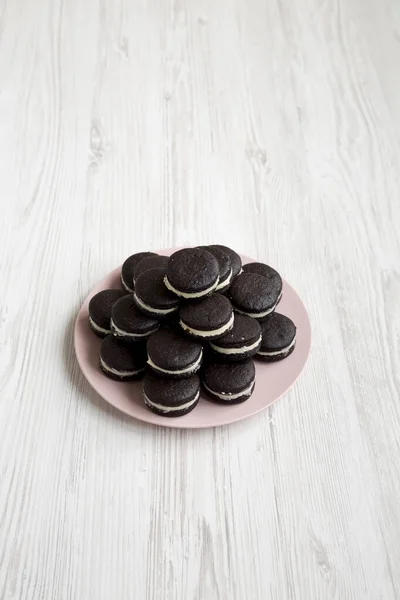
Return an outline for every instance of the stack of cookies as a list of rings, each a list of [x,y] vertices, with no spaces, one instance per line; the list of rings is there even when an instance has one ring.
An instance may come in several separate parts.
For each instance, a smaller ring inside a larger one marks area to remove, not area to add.
[[[169,417],[181,416],[193,410],[198,404],[201,388],[210,400],[227,405],[241,403],[250,398],[255,386],[255,368],[253,358],[267,362],[278,361],[290,355],[296,346],[296,327],[289,318],[274,311],[282,296],[282,279],[278,272],[266,264],[255,262],[243,266],[239,255],[227,246],[213,245],[182,249],[167,257],[148,252],[135,253],[124,262],[121,273],[121,289],[107,289],[96,294],[89,303],[89,323],[95,334],[103,338],[100,350],[100,367],[105,375],[119,381],[130,381],[144,376],[143,385],[143,402],[155,413]]]

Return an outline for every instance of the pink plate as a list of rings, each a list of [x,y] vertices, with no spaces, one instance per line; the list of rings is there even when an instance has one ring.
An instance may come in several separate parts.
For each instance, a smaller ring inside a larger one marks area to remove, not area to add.
[[[256,384],[254,393],[248,401],[238,405],[226,406],[210,402],[202,395],[198,406],[192,412],[182,417],[170,418],[159,416],[151,412],[142,401],[140,382],[128,383],[116,382],[104,376],[98,367],[99,357],[100,339],[93,334],[88,323],[88,305],[91,297],[103,289],[110,288],[119,288],[120,266],[102,279],[93,289],[82,305],[75,324],[74,340],[77,359],[83,373],[89,383],[103,399],[126,414],[142,421],[168,427],[189,428],[203,428],[224,425],[246,418],[266,408],[288,391],[298,378],[305,365],[310,350],[311,340],[310,322],[304,305],[294,289],[284,280],[283,285],[283,296],[277,310],[290,317],[297,326],[297,338],[295,350],[289,357],[279,362],[268,364],[256,361]],[[169,249],[158,252],[169,256],[175,249]],[[250,258],[242,257],[244,263],[251,262]]]

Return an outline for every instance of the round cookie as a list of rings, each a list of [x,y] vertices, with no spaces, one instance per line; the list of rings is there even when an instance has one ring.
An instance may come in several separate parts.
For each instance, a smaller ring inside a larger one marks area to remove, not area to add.
[[[173,313],[178,310],[179,302],[179,298],[165,287],[164,280],[165,271],[162,267],[157,269],[151,269],[142,273],[135,281],[134,302],[138,309],[145,314],[158,319],[162,319],[168,317]]]
[[[255,319],[239,313],[236,313],[234,317],[234,324],[232,329],[222,337],[215,341],[210,343],[211,349],[221,358],[228,361],[240,361],[254,356],[259,349],[262,341],[260,324]]]
[[[184,304],[179,310],[180,325],[185,332],[191,336],[203,340],[213,340],[221,337],[233,327],[234,319],[233,311],[231,303],[225,296],[218,294],[213,295],[196,302]]]
[[[158,375],[169,378],[180,379],[188,377],[199,370],[201,366],[203,353],[201,344],[182,335],[179,330],[163,328],[151,335],[147,344],[148,360],[148,364]]]
[[[227,254],[231,261],[232,272],[233,278],[237,276],[241,271],[242,269],[242,261],[240,256],[232,249],[226,246],[217,244],[210,247],[220,248],[225,254]]]
[[[145,341],[154,332],[158,329],[159,323],[157,319],[145,315],[136,308],[133,296],[129,294],[118,300],[113,305],[111,313],[111,332],[119,339],[126,342],[136,342]]]
[[[148,408],[158,415],[169,417],[177,417],[182,416],[192,411],[198,404],[200,393],[200,380],[197,375],[193,375],[186,379],[177,380],[161,378],[150,372],[146,374],[143,383],[143,399]]]
[[[278,299],[277,304],[281,300],[282,294],[282,279],[280,274],[274,269],[268,265],[264,263],[258,262],[252,262],[254,263],[249,263],[243,266],[243,271],[245,272],[256,273],[263,276],[267,278],[272,289],[277,289],[278,293]]]
[[[101,343],[100,352],[100,368],[107,377],[119,381],[130,381],[138,378],[143,375],[145,370],[147,357],[145,344],[133,344],[127,345],[122,342],[112,335],[107,335]]]
[[[228,255],[224,251],[219,248],[215,246],[199,246],[199,248],[202,248],[214,255],[218,262],[219,268],[219,280],[217,285],[215,291],[223,293],[228,289],[231,283],[232,279],[232,272],[231,261]]]
[[[166,273],[167,265],[168,265],[169,257],[156,255],[157,256],[151,256],[143,258],[136,266],[134,270],[133,279],[134,283],[138,277],[143,273],[151,269],[156,268],[160,268],[164,270],[164,274]]]
[[[121,273],[121,284],[124,289],[129,293],[133,293],[134,287],[133,279],[134,277],[134,270],[137,264],[143,259],[147,257],[153,256],[153,257],[158,255],[152,252],[142,252],[136,253],[127,258],[124,262],[122,266]]]
[[[268,280],[263,276],[256,273],[249,273],[243,272],[236,277],[233,282],[229,291],[229,295],[236,311],[259,320],[260,322],[267,318],[274,310],[277,304],[279,297],[279,292],[278,288],[271,288]]]
[[[176,295],[185,299],[198,299],[209,295],[216,289],[219,279],[219,267],[217,259],[207,250],[200,248],[187,248],[178,251],[171,255],[168,265],[167,272],[164,280],[166,287]]]
[[[279,313],[273,313],[261,324],[262,334],[262,341],[261,346],[257,353],[256,358],[268,362],[275,362],[284,359],[294,351],[296,342],[296,327],[290,318]]]
[[[110,323],[112,306],[119,299],[126,295],[125,291],[118,289],[107,289],[101,291],[92,297],[89,303],[89,323],[91,328],[98,337],[103,337],[111,333]]]
[[[202,382],[205,393],[216,402],[227,404],[237,404],[243,402],[249,398],[253,392],[255,384],[255,367],[252,358],[243,362],[233,363],[216,362],[208,364],[203,371],[203,375]]]

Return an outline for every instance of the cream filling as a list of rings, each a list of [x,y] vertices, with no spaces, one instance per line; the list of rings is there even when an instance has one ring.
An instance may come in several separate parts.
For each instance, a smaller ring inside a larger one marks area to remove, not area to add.
[[[231,281],[232,277],[232,269],[231,269],[227,277],[222,281],[220,280],[216,288],[216,292],[217,291],[223,288],[228,285]]]
[[[201,391],[198,391],[194,399],[182,405],[176,406],[170,407],[172,406],[166,406],[155,403],[150,400],[144,392],[144,399],[146,404],[155,408],[165,413],[173,412],[183,410],[192,406],[198,399]]]
[[[183,329],[192,335],[199,337],[205,337],[203,338],[212,337],[215,335],[221,335],[227,331],[232,327],[234,320],[234,316],[232,313],[231,317],[227,323],[218,329],[205,331],[192,328],[187,325],[180,319],[180,324]]]
[[[122,277],[122,274],[121,277],[121,283],[123,287],[127,292],[132,293],[133,293],[133,289],[132,289],[127,285]]]
[[[105,329],[97,325],[89,315],[89,320],[91,325],[95,331],[100,332],[98,333],[108,334],[111,332],[110,329]]]
[[[116,326],[114,321],[111,318],[111,329],[121,336],[133,338],[142,338],[150,336],[156,329],[152,329],[152,330],[146,333],[133,333],[127,332],[121,329]]]
[[[154,308],[146,304],[142,301],[138,297],[136,293],[134,293],[134,297],[137,303],[144,309],[152,313],[157,314],[164,315],[169,314],[177,310],[178,310],[178,306],[174,307],[171,309],[162,309]]]
[[[166,275],[164,278],[164,283],[168,289],[178,296],[189,299],[190,298],[199,298],[203,296],[207,295],[213,291],[217,286],[220,278],[217,278],[216,282],[210,287],[205,290],[201,291],[202,292],[191,293],[180,291],[173,287]]]
[[[189,373],[195,370],[200,366],[202,359],[202,353],[201,351],[199,358],[193,363],[187,367],[183,369],[177,370],[170,370],[164,369],[155,364],[150,357],[149,357],[147,362],[151,367],[160,372],[173,375],[177,375]]]
[[[258,351],[257,354],[259,354],[263,356],[276,356],[287,352],[288,351],[295,345],[296,341],[296,336],[295,336],[291,343],[286,347],[280,350],[276,351],[268,352],[262,351]]]
[[[101,356],[100,358],[100,363],[104,370],[118,376],[125,377],[132,376],[138,374],[144,370],[144,367],[140,369],[131,371],[120,371],[110,367],[106,364],[102,358]]]
[[[249,387],[245,389],[240,392],[234,394],[226,393],[218,393],[209,388],[203,381],[203,384],[205,388],[205,389],[215,396],[223,400],[234,400],[239,398],[242,396],[247,395],[252,393],[253,388],[255,384],[254,380]]]
[[[260,343],[263,337],[260,335],[257,341],[250,345],[246,345],[239,348],[224,348],[217,345],[211,342],[210,341],[210,346],[217,352],[227,355],[240,354],[248,352],[256,348]]]

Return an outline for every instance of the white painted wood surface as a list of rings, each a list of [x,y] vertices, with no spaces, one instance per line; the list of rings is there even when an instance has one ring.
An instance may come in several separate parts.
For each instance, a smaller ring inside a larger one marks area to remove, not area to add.
[[[400,12],[397,0],[297,0],[0,0],[0,598],[6,600],[392,600],[400,597],[400,269],[400,95]],[[208,431],[176,431],[148,426],[122,416],[102,402],[82,378],[74,358],[72,326],[78,307],[95,282],[135,250],[199,243],[224,242],[251,256],[270,262],[298,289],[310,311],[314,335],[311,359],[297,386],[268,412],[232,426]]]

